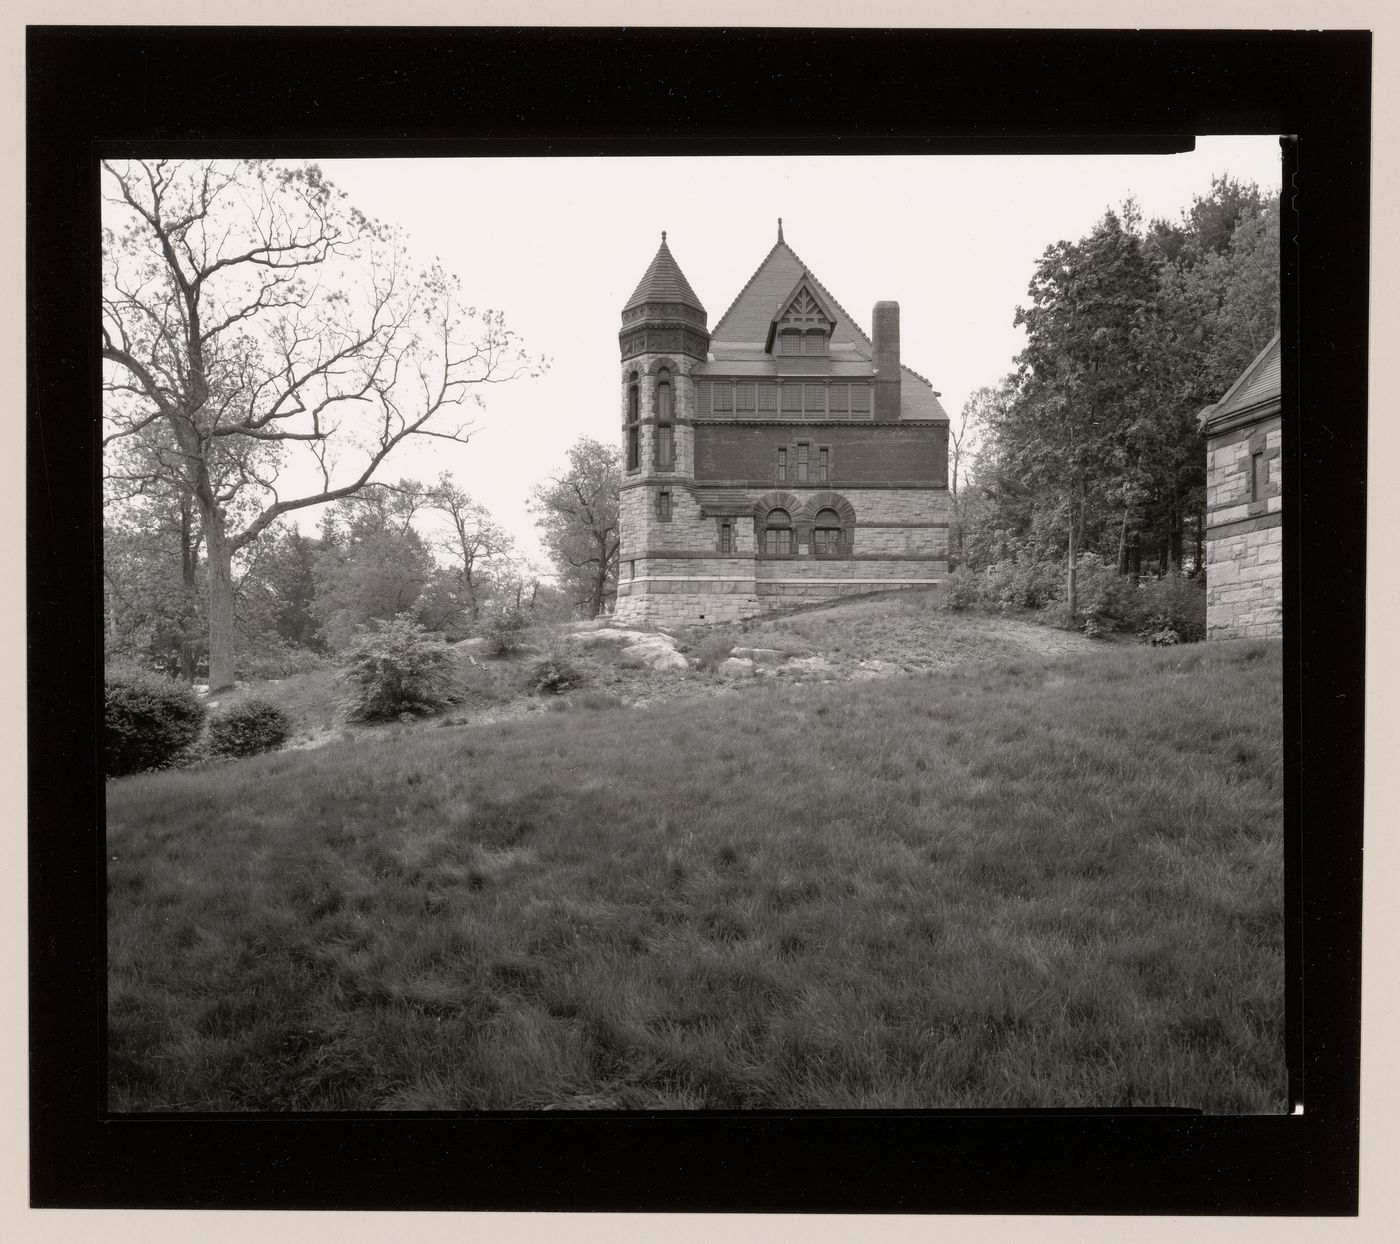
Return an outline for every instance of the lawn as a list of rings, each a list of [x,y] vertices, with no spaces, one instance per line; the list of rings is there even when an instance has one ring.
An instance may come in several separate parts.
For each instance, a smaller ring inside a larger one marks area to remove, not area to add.
[[[633,710],[539,713],[518,722],[412,730],[108,783],[109,1095],[113,1110],[870,1108],[1174,1105],[1229,1112],[1284,1110],[1280,655],[1277,643],[1254,642],[1015,659],[865,683],[764,687]]]

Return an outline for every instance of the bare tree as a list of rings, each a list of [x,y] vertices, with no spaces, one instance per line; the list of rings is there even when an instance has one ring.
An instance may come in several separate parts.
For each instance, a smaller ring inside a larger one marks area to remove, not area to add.
[[[543,530],[545,544],[557,566],[563,586],[574,594],[576,603],[597,618],[610,594],[615,594],[620,543],[619,502],[622,471],[619,450],[585,436],[569,449],[569,470],[534,488],[531,506],[540,516],[537,523]]]
[[[396,447],[412,437],[434,436],[464,444],[471,426],[455,413],[484,386],[536,371],[497,312],[461,305],[457,282],[436,266],[415,273],[396,234],[353,209],[314,165],[293,167],[264,162],[134,161],[104,164],[104,273],[101,327],[107,447],[161,424],[168,436],[180,485],[198,508],[208,565],[209,683],[214,690],[234,682],[234,559],[284,513],[357,494]]]
[[[480,617],[481,599],[495,564],[510,557],[514,543],[508,533],[494,521],[485,506],[475,502],[458,486],[449,473],[442,473],[434,487],[427,491],[427,505],[447,516],[451,529],[436,545],[453,562],[460,582],[461,595],[466,600],[471,623],[477,623]]]

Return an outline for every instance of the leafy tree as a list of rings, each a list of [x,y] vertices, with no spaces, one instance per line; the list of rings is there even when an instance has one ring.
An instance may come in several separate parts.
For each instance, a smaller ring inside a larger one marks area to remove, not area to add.
[[[292,167],[264,161],[155,161],[104,162],[104,230],[101,341],[108,446],[156,428],[174,450],[177,482],[198,509],[207,561],[210,686],[218,690],[234,679],[234,559],[285,513],[353,495],[365,487],[392,451],[411,437],[430,436],[465,442],[468,425],[453,415],[485,385],[523,375],[531,368],[499,313],[463,305],[456,281],[436,266],[414,272],[397,234],[351,207],[314,165]],[[287,490],[287,478],[316,482]]]
[[[558,570],[562,586],[590,618],[598,616],[609,597],[615,597],[620,543],[619,500],[622,475],[621,455],[616,448],[585,436],[568,451],[568,469],[534,488],[530,507],[539,515],[537,522],[543,532],[545,545]]]
[[[1027,345],[1020,355],[1018,399],[993,414],[1007,464],[1054,505],[1067,536],[1066,602],[1071,618],[1076,613],[1076,560],[1083,543],[1092,500],[1107,493],[1123,493],[1129,455],[1123,432],[1146,399],[1144,362],[1138,346],[1157,314],[1155,266],[1138,237],[1110,210],[1088,236],[1077,243],[1060,242],[1045,251],[1030,285],[1031,306],[1017,309],[1015,322],[1026,329]]]

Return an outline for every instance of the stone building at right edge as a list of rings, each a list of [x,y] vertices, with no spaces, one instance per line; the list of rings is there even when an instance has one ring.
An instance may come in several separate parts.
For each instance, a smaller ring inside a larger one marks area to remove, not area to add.
[[[1219,401],[1200,413],[1207,442],[1206,565],[1208,639],[1275,637],[1282,634],[1282,507],[1280,341],[1277,333]]]

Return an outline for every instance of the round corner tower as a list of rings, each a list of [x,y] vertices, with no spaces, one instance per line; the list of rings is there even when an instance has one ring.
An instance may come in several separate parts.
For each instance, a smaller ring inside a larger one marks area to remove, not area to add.
[[[706,312],[668,248],[664,231],[659,248],[622,313],[620,332],[620,413],[624,458],[619,517],[620,539],[616,617],[620,622],[675,621],[666,606],[665,553],[689,547],[688,531],[700,520],[694,494],[696,401],[692,372],[706,360],[710,341]]]

